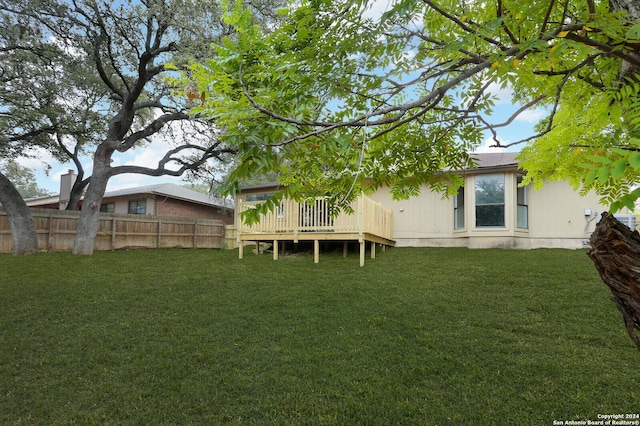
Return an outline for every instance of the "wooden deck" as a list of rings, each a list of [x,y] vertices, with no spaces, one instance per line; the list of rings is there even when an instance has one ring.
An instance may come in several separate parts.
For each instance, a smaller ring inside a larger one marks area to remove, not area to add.
[[[376,245],[379,244],[383,247],[396,245],[392,238],[392,222],[391,211],[367,197],[361,195],[351,206],[354,210],[353,215],[342,212],[332,217],[325,199],[319,198],[306,203],[299,203],[286,199],[272,212],[262,215],[258,223],[248,225],[239,220],[238,229],[239,257],[243,258],[243,244],[247,241],[255,241],[257,249],[260,242],[268,242],[273,244],[273,258],[277,261],[280,243],[306,241],[314,241],[314,262],[319,263],[319,241],[344,241],[343,249],[345,256],[348,242],[355,241],[360,244],[360,265],[363,267],[367,243],[371,244],[371,257],[375,258]],[[239,213],[255,207],[260,202],[240,202]]]

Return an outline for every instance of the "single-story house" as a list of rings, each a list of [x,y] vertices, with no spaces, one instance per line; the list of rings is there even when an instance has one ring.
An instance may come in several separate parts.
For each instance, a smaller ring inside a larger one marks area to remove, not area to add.
[[[465,182],[455,197],[445,198],[440,194],[425,189],[416,197],[406,200],[393,200],[388,188],[383,188],[369,196],[392,210],[393,218],[393,238],[398,246],[458,246],[476,248],[582,248],[587,246],[589,237],[601,213],[607,210],[594,192],[581,197],[567,181],[546,182],[539,190],[530,185],[519,186],[525,174],[518,166],[515,152],[472,154],[477,160],[476,168],[462,171]]]
[[[565,181],[546,182],[540,190],[529,186],[519,186],[525,173],[518,167],[517,153],[500,153],[472,154],[476,159],[476,168],[460,171],[465,181],[456,196],[448,198],[425,187],[418,196],[405,200],[393,200],[389,188],[383,187],[354,203],[354,216],[350,225],[342,214],[335,218],[325,217],[321,199],[308,206],[292,205],[287,200],[274,212],[263,217],[259,223],[251,226],[244,224],[238,215],[277,190],[277,184],[265,184],[245,188],[235,196],[236,209],[235,224],[238,231],[238,241],[265,241],[274,243],[274,257],[276,257],[277,241],[322,240],[358,240],[361,244],[361,265],[363,261],[363,244],[367,242],[396,246],[438,246],[480,248],[582,248],[588,246],[588,240],[601,213],[607,210],[594,192],[582,197]],[[375,220],[368,224],[362,219],[372,213]]]
[[[168,216],[190,218],[215,219],[223,221],[225,225],[234,223],[234,205],[232,200],[208,195],[171,183],[160,183],[152,185],[136,187],[106,192],[101,203],[100,211],[105,213],[138,214],[158,216]],[[75,178],[71,171],[61,177],[61,195],[56,195],[34,198],[25,200],[29,207],[64,209],[69,192]]]

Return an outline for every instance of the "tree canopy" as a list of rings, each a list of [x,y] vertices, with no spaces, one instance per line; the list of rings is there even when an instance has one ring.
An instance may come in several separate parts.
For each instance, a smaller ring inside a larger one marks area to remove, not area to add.
[[[229,26],[222,21],[219,3],[200,0],[153,0],[120,2],[83,0],[69,2],[61,0],[0,0],[0,15],[3,25],[0,35],[0,75],[4,84],[0,91],[0,154],[7,158],[27,154],[30,147],[44,148],[56,156],[73,160],[78,170],[77,179],[72,192],[71,207],[84,194],[83,207],[76,236],[75,254],[91,254],[97,229],[99,206],[108,181],[113,176],[129,173],[178,176],[201,167],[210,160],[225,161],[236,151],[217,138],[219,127],[207,119],[186,113],[195,100],[174,94],[168,79],[191,62],[216,54],[210,45],[230,31]],[[143,150],[158,136],[171,144],[155,167],[117,164],[113,154]],[[272,9],[277,0],[251,1],[251,10],[264,25],[273,22]],[[90,176],[86,175],[79,156],[84,153],[93,158]]]
[[[50,195],[49,191],[46,190],[39,187],[36,180],[36,176],[33,170],[22,166],[14,161],[8,161],[4,162],[0,162],[0,172],[6,176],[13,184],[23,198],[30,198]]]
[[[286,22],[267,35],[252,23],[250,12],[237,3],[228,6],[224,19],[236,32],[218,43],[216,56],[195,64],[181,82],[185,94],[201,100],[192,112],[214,118],[224,129],[221,139],[238,150],[241,161],[225,189],[232,193],[244,177],[267,172],[277,172],[285,195],[295,198],[328,194],[338,206],[345,207],[357,193],[388,184],[397,198],[415,195],[423,184],[452,195],[460,182],[452,172],[469,166],[468,152],[478,145],[488,131],[500,147],[499,129],[530,108],[542,109],[547,113],[534,135],[523,135],[521,163],[529,172],[526,183],[540,184],[546,179],[569,178],[584,190],[596,189],[615,209],[633,203],[640,193],[631,189],[640,168],[637,68],[640,64],[639,1],[605,1],[588,0],[506,1],[398,0],[377,16],[370,10],[376,3],[365,0],[350,1],[302,0],[286,11]],[[514,114],[502,123],[491,121],[497,88],[509,90]]]

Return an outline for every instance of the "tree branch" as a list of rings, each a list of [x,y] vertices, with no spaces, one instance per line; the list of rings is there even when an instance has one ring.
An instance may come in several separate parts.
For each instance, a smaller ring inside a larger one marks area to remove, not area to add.
[[[208,148],[203,147],[199,145],[185,144],[167,152],[159,162],[157,168],[152,168],[140,166],[119,166],[112,168],[112,176],[129,173],[134,174],[142,174],[152,176],[180,176],[188,170],[193,170],[198,168],[208,160],[214,158],[220,159],[223,154],[236,154],[238,150],[226,146],[220,147],[221,143],[217,143]],[[199,157],[193,161],[187,161],[173,156],[187,150],[195,150],[200,152]],[[175,170],[167,169],[166,165],[171,162],[174,162],[182,165],[179,169]]]
[[[565,37],[565,38],[585,45],[594,47],[603,52],[624,60],[637,67],[640,67],[640,56],[632,54],[626,54],[623,49],[620,49],[620,46],[615,46],[600,42],[573,32],[569,32]],[[634,45],[629,45],[635,50],[639,49]]]
[[[429,0],[421,0],[429,7],[436,12],[457,25],[466,32],[470,34],[477,34],[476,30],[468,26],[454,15],[448,13]],[[491,38],[487,37],[483,35],[480,38],[491,44],[492,44],[504,51],[508,49],[500,42]]]
[[[550,16],[552,12],[555,5],[555,0],[549,0],[549,5],[546,12],[544,17],[543,20],[539,34],[539,39],[546,31],[546,29],[550,19]]]
[[[184,120],[191,118],[187,114],[180,112],[174,112],[176,113],[164,114],[153,121],[142,130],[135,132],[124,139],[122,143],[118,145],[117,150],[120,152],[124,152],[131,148],[136,142],[151,136],[156,133],[166,124],[173,121]]]
[[[96,68],[101,79],[110,90],[121,100],[125,99],[125,92],[119,89],[111,80],[104,68],[101,56],[100,47],[103,42],[104,35],[102,34],[94,37],[94,47],[93,51]],[[125,78],[122,75],[121,78]]]
[[[501,25],[507,35],[512,43],[515,44],[519,44],[519,40],[516,38],[503,20]],[[497,17],[499,18],[503,18],[503,13],[507,11],[506,10],[502,2],[502,0],[498,0],[497,9]]]
[[[486,127],[479,129],[482,131],[501,127],[505,127],[512,123],[519,115],[533,106],[537,104],[547,97],[547,95],[540,95],[535,98],[526,104],[521,107],[510,116],[505,122],[498,124],[492,124]]]

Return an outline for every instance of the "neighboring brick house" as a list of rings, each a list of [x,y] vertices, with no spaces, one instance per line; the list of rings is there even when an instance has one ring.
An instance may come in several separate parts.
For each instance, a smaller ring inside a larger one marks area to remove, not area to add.
[[[106,213],[135,214],[192,218],[215,219],[220,220],[227,224],[234,224],[234,204],[232,200],[212,196],[188,189],[172,183],[161,183],[151,185],[106,192],[101,203],[100,210]],[[25,200],[29,207],[50,208],[59,209],[65,206],[65,189],[61,188],[62,196],[49,196]]]
[[[226,224],[234,224],[233,201],[200,193],[172,183],[166,183],[106,192],[101,205],[101,211],[108,212],[130,214],[143,214],[159,216],[170,216],[213,219],[221,220]]]

